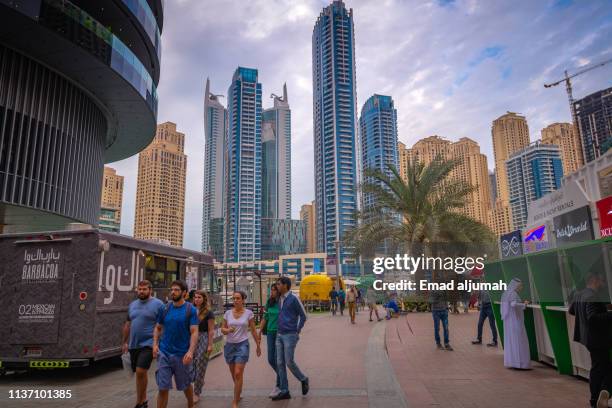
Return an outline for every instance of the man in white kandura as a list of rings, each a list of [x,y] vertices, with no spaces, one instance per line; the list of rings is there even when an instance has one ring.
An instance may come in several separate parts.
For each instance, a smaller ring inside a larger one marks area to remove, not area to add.
[[[501,316],[504,323],[504,366],[519,369],[531,369],[529,344],[524,322],[524,311],[529,301],[521,301],[518,293],[523,287],[521,280],[517,278],[513,278],[509,284],[507,289],[503,294],[501,300]]]

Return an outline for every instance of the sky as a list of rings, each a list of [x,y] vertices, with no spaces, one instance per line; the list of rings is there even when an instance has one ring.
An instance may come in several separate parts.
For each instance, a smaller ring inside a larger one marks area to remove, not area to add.
[[[531,141],[539,140],[541,128],[555,122],[569,122],[571,118],[564,85],[546,89],[542,85],[561,79],[565,69],[571,73],[594,63],[612,58],[612,5],[611,1],[531,0],[448,0],[426,1],[400,0],[345,0],[346,6],[354,11],[357,97],[358,116],[364,102],[374,93],[392,95],[397,110],[399,140],[410,146],[424,137],[438,135],[454,142],[464,136],[477,140],[491,170],[494,165],[491,136],[491,122],[509,110],[527,116]],[[292,112],[292,217],[298,218],[301,205],[314,200],[312,92],[312,31],[319,13],[332,0],[166,0],[162,38],[161,80],[158,87],[159,103],[158,123],[176,122],[178,131],[185,133],[185,151],[188,157],[184,241],[184,247],[200,251],[204,162],[203,94],[206,77],[210,77],[212,93],[226,95],[233,73],[238,66],[257,68],[263,89],[263,108],[272,107],[271,93],[282,94],[282,83],[287,83],[289,101]],[[121,227],[122,234],[133,235],[138,159],[136,155],[125,160],[109,164],[125,177]],[[612,85],[612,63],[578,77],[573,81],[574,97],[579,98]]]

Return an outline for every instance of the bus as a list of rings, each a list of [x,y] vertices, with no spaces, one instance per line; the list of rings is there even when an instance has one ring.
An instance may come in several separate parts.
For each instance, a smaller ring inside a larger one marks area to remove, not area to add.
[[[87,366],[90,362],[121,355],[121,331],[126,318],[129,303],[135,299],[138,282],[145,278],[153,283],[153,296],[167,302],[171,282],[176,279],[185,280],[190,290],[201,289],[212,294],[213,311],[221,307],[214,277],[212,257],[198,252],[90,228],[82,230],[11,234],[0,235],[0,308],[6,312],[8,322],[0,326],[0,371],[43,368],[61,368]],[[218,332],[215,338],[215,350],[220,351],[222,338]]]

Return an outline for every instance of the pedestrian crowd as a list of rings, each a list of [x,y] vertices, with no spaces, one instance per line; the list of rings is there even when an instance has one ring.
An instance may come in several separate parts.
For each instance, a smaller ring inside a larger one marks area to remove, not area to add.
[[[201,397],[208,361],[213,350],[213,342],[215,331],[215,316],[206,293],[202,291],[188,292],[184,282],[177,280],[171,283],[169,301],[165,303],[152,296],[152,283],[144,279],[137,286],[137,298],[129,306],[126,320],[122,332],[122,350],[129,360],[136,379],[136,408],[148,408],[147,391],[148,375],[153,359],[157,360],[156,380],[158,391],[156,407],[163,408],[167,407],[170,390],[174,387],[184,393],[189,408],[194,407]],[[224,313],[220,331],[226,338],[223,353],[234,384],[232,407],[237,407],[241,399],[245,368],[250,356],[249,334],[253,337],[256,347],[255,356],[261,357],[261,337],[266,336],[268,362],[276,374],[276,381],[270,397],[273,401],[290,399],[287,374],[287,369],[300,381],[302,395],[309,393],[309,379],[298,366],[294,357],[296,348],[307,317],[300,299],[291,292],[291,279],[282,276],[271,288],[271,292],[259,330],[255,327],[255,314],[245,306],[246,294],[240,291],[232,293],[233,307]]]

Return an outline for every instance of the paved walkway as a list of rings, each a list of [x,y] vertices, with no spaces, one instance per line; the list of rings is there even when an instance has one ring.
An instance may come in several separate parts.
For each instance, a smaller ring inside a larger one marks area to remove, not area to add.
[[[517,408],[575,408],[588,407],[588,382],[573,377],[561,375],[553,368],[536,362],[532,371],[519,371],[503,368],[503,350],[470,344],[476,334],[477,312],[449,316],[451,344],[456,351],[450,352],[436,349],[433,337],[433,321],[430,313],[414,313],[389,321],[386,327],[386,342],[388,354],[398,381],[406,395],[410,408],[434,407],[455,408]],[[485,322],[483,344],[490,341],[490,330]]]
[[[299,383],[289,374],[290,389],[294,399],[273,403],[267,396],[275,381],[273,372],[267,363],[265,343],[260,358],[255,357],[254,346],[246,369],[242,408],[268,407],[359,408],[412,408],[429,407],[462,408],[519,407],[528,408],[575,408],[586,407],[587,383],[571,377],[559,375],[554,369],[538,364],[529,373],[503,369],[502,351],[470,345],[477,317],[476,313],[450,317],[451,340],[456,352],[436,351],[432,336],[431,314],[414,314],[380,323],[369,323],[366,312],[357,314],[357,325],[351,325],[347,316],[311,315],[298,344],[296,361],[310,379],[311,393],[302,398]],[[0,406],[25,408],[54,407],[133,408],[134,383],[115,362],[106,362],[86,369],[63,371],[59,370],[0,378]],[[222,355],[211,361],[207,371],[204,398],[196,407],[225,408],[232,404],[232,381]],[[69,400],[9,400],[9,389],[72,389],[73,398]],[[186,407],[183,394],[172,390],[169,408]],[[152,408],[157,400],[153,368],[149,378],[148,397]]]

